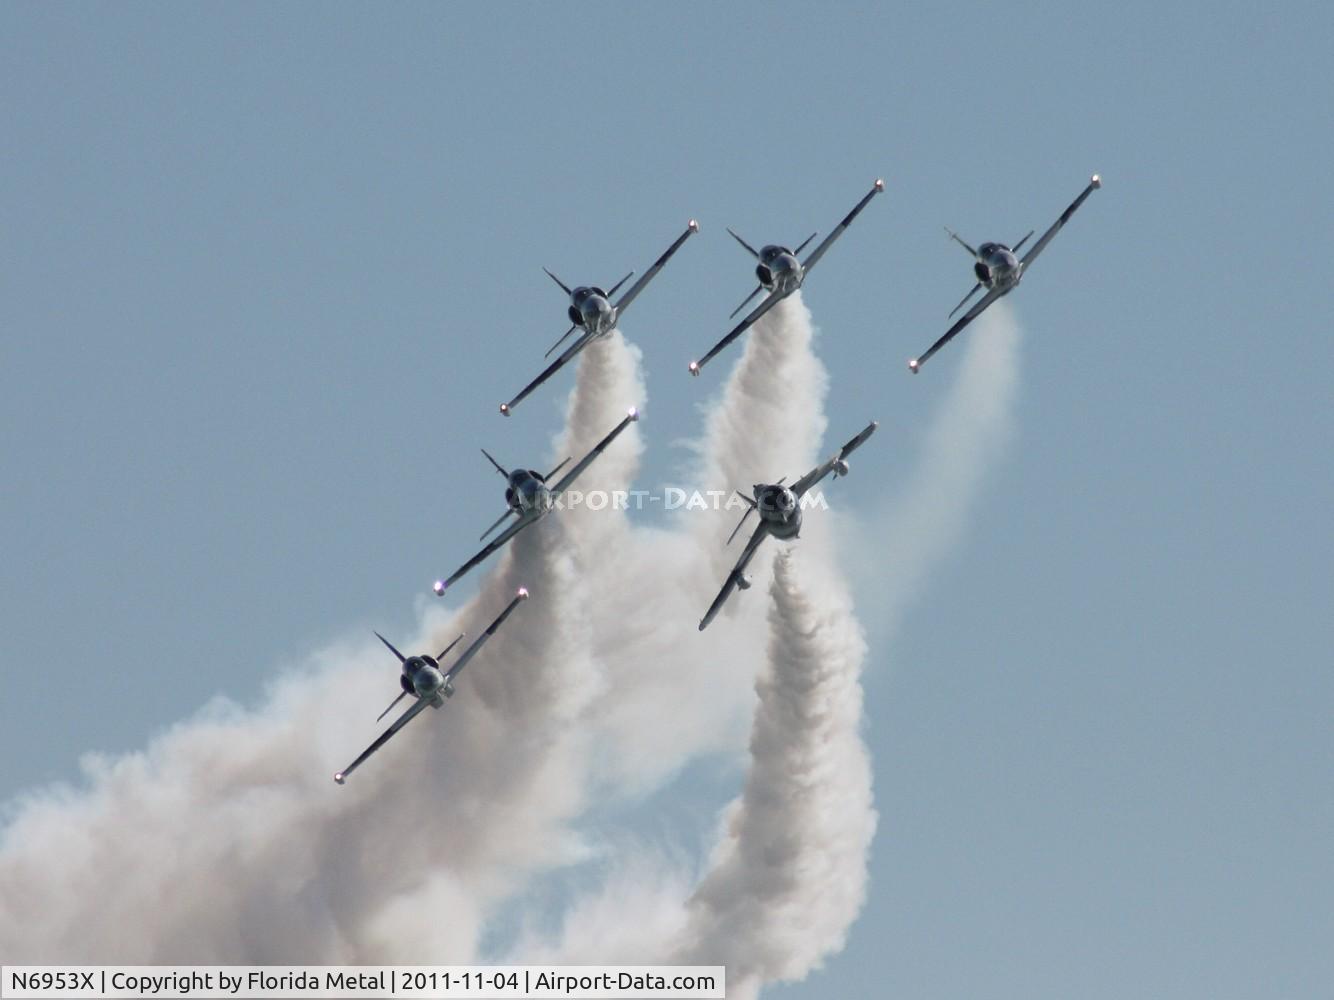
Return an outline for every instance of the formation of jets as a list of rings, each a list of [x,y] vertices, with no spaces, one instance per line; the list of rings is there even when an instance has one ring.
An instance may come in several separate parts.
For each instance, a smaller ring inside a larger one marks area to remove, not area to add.
[[[848,456],[869,439],[879,425],[873,420],[829,459],[788,486],[785,476],[774,483],[754,484],[751,496],[736,492],[748,509],[727,540],[729,546],[753,513],[760,519],[718,594],[698,624],[700,632],[707,628],[736,589],[750,589],[747,567],[766,536],[791,541],[801,532],[803,498],[832,472],[838,478],[849,474]],[[553,486],[550,482],[571,459],[567,458],[545,475],[533,469],[508,470],[483,449],[483,454],[505,480],[505,512],[482,534],[481,540],[503,529],[474,556],[432,587],[438,596],[526,528],[558,508],[560,497],[639,415],[633,406],[622,420]],[[532,381],[499,408],[506,415],[594,341],[612,334],[622,314],[700,226],[691,218],[685,230],[619,299],[615,295],[634,273],[627,274],[608,291],[596,286],[569,287],[550,270],[543,269],[568,298],[569,328],[546,353],[547,358],[578,331],[574,341]],[[731,228],[727,232],[754,258],[758,285],[731,314],[732,319],[762,293],[764,299],[703,356],[687,366],[693,376],[786,297],[802,287],[811,270],[876,195],[884,191],[884,180],[879,180],[803,261],[799,255],[816,237],[814,233],[793,250],[773,243],[756,250]],[[998,299],[1017,287],[1036,258],[1102,181],[1095,173],[1087,186],[1022,258],[1017,256],[1033,231],[1012,246],[988,241],[975,249],[950,229],[946,232],[974,258],[975,285],[949,315],[953,316],[984,288],[987,292],[925,352],[907,363],[915,375],[923,364]],[[338,785],[426,707],[440,708],[454,693],[454,683],[460,672],[529,593],[521,587],[503,611],[446,671],[439,664],[464,636],[452,641],[438,656],[420,655],[406,657],[382,636],[375,634],[400,661],[400,694],[376,721],[381,721],[402,699],[412,696],[414,702],[353,762],[334,776]]]

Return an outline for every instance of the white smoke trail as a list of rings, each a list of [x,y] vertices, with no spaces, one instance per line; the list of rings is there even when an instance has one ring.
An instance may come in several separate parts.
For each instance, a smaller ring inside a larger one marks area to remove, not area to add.
[[[816,332],[799,290],[780,302],[747,333],[742,356],[722,392],[720,400],[707,406],[707,427],[697,480],[719,489],[740,489],[748,493],[752,484],[802,475],[813,464],[826,428],[824,403],[828,388],[828,374],[812,349]],[[714,549],[714,569],[725,574],[735,557],[722,545],[735,522],[735,517],[725,515],[699,519],[696,523]]]
[[[775,559],[768,623],[767,664],[755,684],[758,700],[750,732],[749,767],[743,793],[725,810],[723,834],[708,872],[692,891],[683,865],[670,863],[637,845],[615,868],[600,891],[585,896],[569,909],[554,943],[538,933],[528,933],[517,943],[513,959],[567,964],[596,963],[609,953],[625,963],[723,964],[727,967],[729,996],[754,997],[764,983],[802,978],[843,945],[846,933],[864,903],[868,851],[876,825],[869,755],[861,736],[862,700],[860,677],[866,646],[849,602],[823,551],[804,547],[783,549]]]
[[[647,400],[641,369],[642,351],[627,342],[618,328],[604,338],[591,342],[580,354],[575,384],[568,399],[564,429],[553,444],[556,463],[568,457],[577,462],[623,419],[629,407],[644,408]],[[638,473],[644,447],[638,423],[628,427],[617,440],[616,446],[603,454],[574,485],[570,508],[565,512],[567,529],[576,536],[583,550],[595,555],[597,549],[618,544],[629,528],[628,509],[600,505],[598,498],[616,491],[628,491]]]
[[[763,663],[764,587],[736,595],[704,635],[694,629],[739,555],[741,542],[724,545],[742,510],[680,510],[670,530],[637,529],[597,553],[597,572],[610,613],[600,616],[596,655],[605,665],[606,687],[592,714],[605,750],[599,754],[602,775],[617,787],[646,792],[700,753],[737,749],[753,702],[753,681]],[[825,424],[826,370],[813,352],[815,332],[799,292],[780,303],[746,335],[741,355],[716,399],[704,405],[707,429],[696,451],[692,480],[701,491],[750,491],[751,484],[798,476],[812,467]],[[773,554],[766,545],[751,564],[756,583],[766,582]],[[687,711],[663,712],[663,705],[686,705]]]
[[[862,559],[854,569],[854,577],[872,581],[879,628],[891,633],[907,612],[929,575],[963,533],[983,480],[1005,452],[1014,430],[1014,407],[1018,383],[1020,330],[1009,304],[1002,299],[979,318],[961,345],[960,371],[937,406],[921,443],[921,457],[908,484],[892,502],[874,514],[874,526],[848,525],[848,531],[877,531],[880,544],[874,549],[853,546],[847,551],[861,553]],[[944,354],[931,364],[956,363],[956,359]],[[918,379],[947,374],[925,369]]]
[[[686,904],[682,886],[690,883],[681,867],[641,857],[621,861],[602,889],[573,905],[555,943],[530,934],[521,947],[552,962],[596,962],[599,940],[610,935],[624,961],[726,963],[730,995],[754,996],[765,982],[800,979],[843,945],[844,935],[864,901],[867,852],[875,823],[866,750],[857,734],[862,702],[858,676],[864,647],[860,631],[841,597],[840,575],[825,562],[833,554],[816,533],[804,531],[800,548],[781,552],[775,564],[769,675],[762,675],[751,741],[751,764],[743,794],[725,813],[725,829],[712,866]],[[864,539],[869,530],[889,539],[890,559],[879,558],[864,600],[886,621],[898,622],[929,572],[960,534],[983,479],[1011,436],[1017,375],[1018,327],[1006,308],[977,328],[964,349],[961,370],[928,427],[918,468],[898,502],[879,512],[873,526],[842,524],[833,534]],[[838,547],[844,562],[867,546],[851,544]],[[641,912],[649,916],[641,925],[626,916]],[[807,519],[817,527],[835,518]]]
[[[478,597],[456,615],[430,612],[423,639],[396,638],[407,648],[441,648],[459,625],[479,629],[521,583],[535,594],[470,666],[459,691],[466,696],[399,737],[340,791],[328,773],[370,741],[369,708],[396,694],[393,666],[374,642],[317,656],[297,674],[276,682],[264,706],[248,712],[224,703],[153,741],[144,753],[88,762],[85,791],[54,790],[30,796],[0,836],[0,950],[9,960],[154,961],[386,961],[435,943],[442,961],[470,958],[489,907],[513,891],[528,874],[577,854],[567,823],[583,809],[591,727],[577,724],[597,698],[601,664],[642,656],[632,645],[592,659],[587,582],[604,578],[571,568],[585,557],[560,521],[568,511],[519,536],[499,560]],[[642,393],[635,352],[616,335],[590,348],[572,401],[566,443],[579,452],[603,434]],[[442,898],[450,901],[451,919],[417,921],[439,941],[399,934],[401,916]],[[635,469],[612,448],[589,471],[590,482],[620,485]],[[657,650],[651,676],[669,675],[676,649]],[[698,566],[677,565],[668,579],[700,579]],[[693,751],[689,744],[670,751],[674,768]],[[621,627],[629,620],[610,605],[604,615]],[[95,905],[87,887],[100,886]]]
[[[459,624],[474,630],[487,623],[521,582],[535,594],[470,666],[454,702],[403,733],[340,791],[328,775],[370,740],[369,710],[396,694],[392,662],[372,643],[330,651],[278,683],[258,711],[218,706],[152,742],[145,753],[90,764],[88,789],[33,795],[0,837],[0,950],[10,962],[292,962],[469,961],[495,908],[518,892],[532,874],[582,856],[573,828],[596,784],[648,789],[701,753],[733,746],[763,660],[763,590],[740,596],[738,614],[721,616],[702,638],[693,627],[736,555],[720,545],[735,515],[687,514],[673,530],[626,531],[624,545],[594,547],[568,510],[525,532],[497,560],[478,597],[456,615],[432,609],[415,649],[441,648]],[[824,371],[812,354],[809,315],[795,295],[749,334],[741,361],[715,409],[701,458],[704,487],[721,489],[801,473],[814,463],[823,425]],[[634,352],[613,336],[581,364],[564,443],[577,457],[643,395]],[[604,488],[633,478],[639,449],[618,467],[611,450],[589,470],[589,486]],[[682,919],[680,879],[654,923],[665,939]],[[762,955],[749,965],[760,976],[790,974]],[[769,565],[756,560],[757,581]]]
[[[559,596],[572,583],[560,531],[552,523],[522,534],[462,618],[476,629],[496,614],[521,582],[547,581],[546,601],[529,601],[468,667],[465,702],[427,717],[340,789],[330,781],[330,762],[343,763],[370,741],[368,710],[396,694],[396,664],[373,646],[327,653],[302,672],[279,680],[264,707],[252,713],[221,703],[154,740],[144,753],[85,761],[89,790],[48,792],[27,799],[0,841],[0,952],[11,962],[174,963],[394,960],[434,943],[436,955],[466,960],[490,903],[510,893],[526,872],[569,860],[570,844],[549,833],[582,809],[580,747],[566,736],[588,698],[584,626],[577,603]],[[456,900],[450,919],[409,937],[393,931],[392,912],[414,893]],[[410,648],[439,648],[453,628],[438,628]],[[445,858],[437,880],[423,889],[423,875]]]
[[[689,901],[690,923],[679,958],[686,963],[727,965],[730,996],[756,994],[761,983],[802,978],[830,952],[841,949],[846,932],[864,902],[867,855],[875,827],[869,756],[860,734],[862,712],[861,667],[866,649],[860,628],[842,594],[804,582],[792,549],[778,555],[771,590],[769,669],[757,682],[759,700],[751,732],[749,771],[741,797],[728,811],[726,836],[716,852],[715,864]]]

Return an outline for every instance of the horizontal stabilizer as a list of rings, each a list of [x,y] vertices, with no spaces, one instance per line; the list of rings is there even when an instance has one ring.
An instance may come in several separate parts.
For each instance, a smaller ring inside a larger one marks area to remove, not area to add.
[[[386,639],[376,631],[375,633],[382,643],[399,659],[400,663],[405,662],[406,659],[403,654],[399,651]]]
[[[462,633],[454,640],[436,657],[437,663],[447,655],[464,637],[466,633]]]
[[[555,275],[547,268],[543,267],[544,272],[558,285],[567,296],[572,294],[570,288],[566,285]]]

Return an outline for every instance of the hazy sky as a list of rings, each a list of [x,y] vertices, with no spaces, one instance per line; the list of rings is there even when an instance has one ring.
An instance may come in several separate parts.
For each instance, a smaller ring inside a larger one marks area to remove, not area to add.
[[[314,648],[349,635],[410,633],[431,581],[460,562],[503,503],[479,444],[507,463],[545,467],[571,378],[562,375],[505,421],[495,409],[530,378],[565,325],[563,298],[540,270],[603,286],[648,265],[693,215],[703,226],[637,302],[623,329],[645,354],[645,487],[674,482],[731,358],[691,380],[684,366],[727,330],[727,315],[752,286],[751,265],[723,227],[763,244],[827,232],[879,175],[888,187],[823,261],[805,290],[831,380],[829,445],[875,416],[882,426],[841,493],[878,547],[873,511],[899,488],[960,359],[961,337],[912,378],[903,363],[933,342],[971,281],[968,258],[941,231],[1008,242],[1049,224],[1096,170],[1105,180],[1010,300],[1023,333],[1017,428],[958,544],[897,632],[871,616],[867,712],[879,821],[866,911],[826,970],[776,996],[1200,997],[1313,996],[1334,980],[1334,627],[1333,357],[1326,320],[1331,254],[1328,8],[1214,5],[956,6],[890,12],[808,5],[526,5],[137,7],[9,4],[0,8],[0,311],[0,505],[1,799],[77,776],[81,752],[133,750],[217,693],[254,704],[267,681]],[[675,793],[719,807],[739,785],[687,772]],[[896,571],[890,552],[854,582],[871,589]]]

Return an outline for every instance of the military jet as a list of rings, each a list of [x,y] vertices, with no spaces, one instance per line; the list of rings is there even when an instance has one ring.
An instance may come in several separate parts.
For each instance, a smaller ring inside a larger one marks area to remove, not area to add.
[[[688,369],[692,375],[699,376],[703,366],[740,336],[779,302],[801,287],[808,273],[874,196],[884,190],[884,180],[877,179],[872,188],[803,262],[797,256],[816,237],[814,233],[793,251],[778,245],[766,245],[758,252],[729,227],[728,231],[757,261],[755,272],[759,280],[758,287],[731,313],[732,318],[762,292],[769,291],[767,297],[702,358],[689,364]]]
[[[801,498],[832,471],[838,477],[848,475],[850,468],[846,458],[873,434],[879,424],[873,421],[844,446],[835,455],[790,486],[783,486],[785,477],[775,484],[756,484],[753,488],[753,499],[737,492],[737,496],[747,504],[748,509],[729,537],[727,544],[731,543],[752,512],[759,512],[760,520],[735,566],[698,626],[702,632],[715,617],[735,588],[749,589],[753,581],[744,572],[758,547],[768,534],[785,541],[798,537],[802,522]]]
[[[549,270],[543,269],[569,298],[567,313],[572,325],[546,353],[547,357],[578,329],[582,330],[580,336],[547,368],[508,402],[500,405],[500,412],[508,417],[514,407],[584,349],[591,342],[608,335],[615,329],[622,313],[656,275],[671,257],[691,235],[699,231],[699,224],[691,218],[685,231],[629,289],[613,306],[611,299],[633,273],[628,274],[609,291],[593,286],[579,286],[571,289]]]
[[[480,536],[483,540],[512,516],[516,519],[477,554],[447,578],[434,582],[433,589],[437,595],[443,595],[447,588],[505,544],[521,530],[552,511],[560,497],[587,468],[629,424],[638,420],[638,411],[631,407],[626,417],[553,487],[546,482],[570,461],[568,457],[544,476],[533,469],[516,469],[509,472],[482,448],[483,454],[507,481],[505,496],[508,510]]]
[[[445,698],[453,697],[455,680],[463,668],[521,602],[528,598],[528,591],[521,587],[514,598],[485,631],[463,653],[447,672],[442,672],[439,663],[464,636],[460,635],[436,657],[425,655],[406,657],[379,633],[375,633],[381,641],[401,662],[400,685],[403,691],[376,720],[378,722],[405,697],[412,695],[416,700],[401,716],[346,768],[334,774],[334,781],[342,786],[350,774],[427,706],[438,709],[443,706]]]
[[[975,249],[947,227],[946,232],[974,257],[974,271],[978,281],[949,315],[954,316],[982,287],[988,289],[985,295],[938,340],[922,355],[909,361],[907,366],[915,375],[928,359],[998,299],[1017,287],[1034,260],[1090,194],[1101,186],[1100,175],[1094,174],[1086,188],[1067,208],[1022,259],[1017,257],[1018,250],[1033,234],[1032,230],[1012,248],[999,243],[988,242]]]

